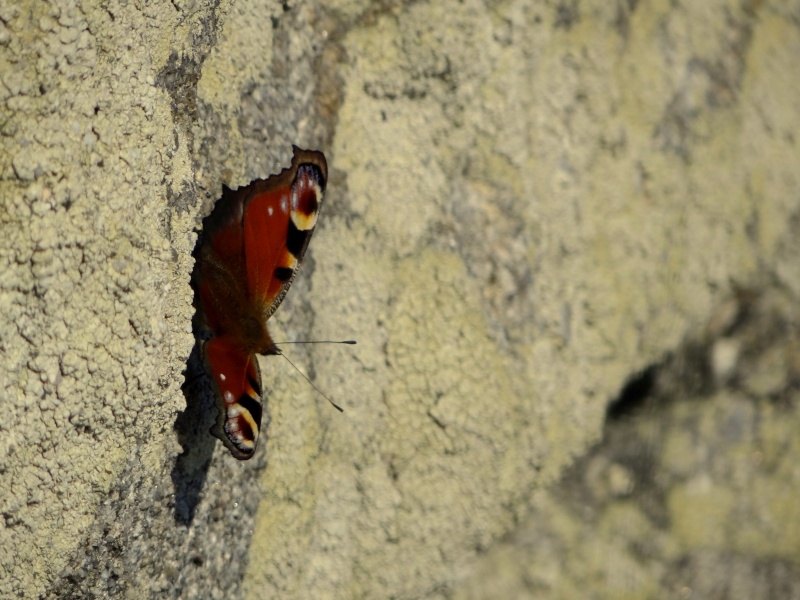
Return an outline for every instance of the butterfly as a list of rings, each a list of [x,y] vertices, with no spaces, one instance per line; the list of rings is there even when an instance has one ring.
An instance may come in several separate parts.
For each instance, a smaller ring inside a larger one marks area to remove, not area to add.
[[[204,220],[202,236],[196,255],[194,279],[198,305],[198,315],[211,337],[201,343],[201,352],[215,388],[219,413],[211,433],[220,439],[236,459],[245,460],[252,457],[257,445],[262,416],[262,387],[257,355],[280,355],[267,329],[267,321],[279,306],[291,285],[315,227],[327,180],[327,162],[322,152],[293,147],[292,166],[266,179],[255,180],[246,186],[233,190],[223,186],[223,193],[211,214]]]

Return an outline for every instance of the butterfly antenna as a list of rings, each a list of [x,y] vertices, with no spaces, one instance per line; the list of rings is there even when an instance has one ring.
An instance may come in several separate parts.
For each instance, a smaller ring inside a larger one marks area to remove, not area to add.
[[[358,342],[354,340],[315,340],[313,341],[293,341],[275,342],[275,345],[296,344],[318,344],[322,343],[341,344],[345,344],[354,345]]]
[[[281,354],[298,373],[321,395],[335,408],[340,412],[344,412],[342,408],[334,402],[313,383],[308,376],[299,369],[285,354],[281,353]],[[349,343],[351,342],[340,342],[343,343]],[[312,342],[305,342],[308,343],[314,343]],[[284,343],[290,343],[289,341]]]

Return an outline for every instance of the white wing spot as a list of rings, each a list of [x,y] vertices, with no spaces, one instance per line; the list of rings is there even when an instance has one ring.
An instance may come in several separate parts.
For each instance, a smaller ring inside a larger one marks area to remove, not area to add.
[[[271,206],[269,206],[267,211],[269,216],[272,216],[274,211],[273,207]]]
[[[228,403],[232,403],[236,400],[235,399],[232,393],[228,390],[226,390],[224,394],[224,398],[227,404]]]
[[[281,211],[287,214],[289,210],[289,206],[288,199],[284,197],[281,201]]]
[[[224,373],[220,373],[219,378],[220,376],[220,380],[224,382],[227,379],[225,374]]]

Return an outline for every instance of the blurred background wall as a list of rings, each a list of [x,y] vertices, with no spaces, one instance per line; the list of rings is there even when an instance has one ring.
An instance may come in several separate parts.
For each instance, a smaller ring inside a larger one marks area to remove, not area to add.
[[[800,3],[760,1],[667,2],[601,1],[262,2],[19,2],[0,5],[0,197],[0,408],[0,545],[0,595],[26,597],[357,598],[800,597],[797,422],[800,184]],[[359,339],[357,347],[293,346],[290,357],[346,410],[340,416],[283,360],[262,360],[269,422],[255,459],[240,464],[207,433],[216,413],[205,373],[193,353],[191,269],[198,228],[226,184],[235,188],[288,165],[292,144],[324,150],[331,168],[326,203],[299,278],[270,324],[277,339]]]

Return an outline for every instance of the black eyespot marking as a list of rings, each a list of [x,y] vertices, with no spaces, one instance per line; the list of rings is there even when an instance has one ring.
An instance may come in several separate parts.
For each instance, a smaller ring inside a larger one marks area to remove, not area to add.
[[[256,425],[257,429],[260,428],[262,416],[262,405],[247,394],[243,394],[239,400],[239,404],[250,413]]]
[[[309,241],[310,237],[313,232],[313,228],[308,230],[302,231],[297,228],[292,220],[290,218],[287,235],[287,248],[292,255],[299,260],[301,257]]]
[[[316,190],[312,188],[299,190],[296,209],[301,215],[308,217],[313,217],[318,212],[319,206]]]
[[[294,271],[293,269],[286,267],[279,267],[274,270],[273,275],[274,277],[282,282],[288,282],[292,278]]]
[[[315,181],[323,191],[326,187],[326,178],[318,166],[311,163],[303,163],[298,168],[298,174],[296,178],[298,179],[302,176],[307,176]]]

